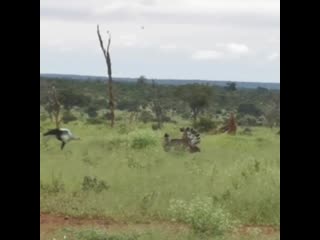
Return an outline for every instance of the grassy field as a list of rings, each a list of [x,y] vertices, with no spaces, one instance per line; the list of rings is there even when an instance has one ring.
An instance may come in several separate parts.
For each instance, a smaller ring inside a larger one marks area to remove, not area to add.
[[[75,237],[75,239],[205,239],[194,237],[204,233],[210,239],[215,236],[224,236],[229,230],[242,225],[269,225],[280,227],[280,137],[276,133],[278,129],[254,128],[251,136],[244,135],[230,136],[224,134],[218,135],[201,135],[201,152],[194,154],[179,152],[164,152],[162,148],[163,134],[167,132],[174,136],[180,137],[179,127],[182,125],[166,124],[163,130],[153,131],[150,124],[131,124],[119,123],[114,129],[101,125],[87,125],[80,122],[74,122],[63,126],[70,128],[81,140],[68,143],[63,151],[60,150],[60,143],[55,140],[45,142],[41,134],[53,125],[43,120],[40,125],[40,191],[41,213],[61,214],[73,217],[108,219],[117,222],[132,224],[159,222],[185,224],[193,232],[172,233],[156,229],[138,236],[106,238],[97,236],[90,238]],[[69,229],[69,235],[75,236],[75,232]],[[56,234],[61,235],[66,230],[62,230]]]

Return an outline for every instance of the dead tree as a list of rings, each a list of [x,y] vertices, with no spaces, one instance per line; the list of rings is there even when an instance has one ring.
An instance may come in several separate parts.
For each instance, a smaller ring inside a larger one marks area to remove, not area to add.
[[[162,128],[163,122],[163,111],[162,107],[160,103],[159,90],[156,85],[154,79],[152,82],[152,86],[153,92],[152,90],[153,96],[153,104],[152,108],[155,114],[157,122],[157,128],[160,129]]]
[[[110,115],[111,123],[111,127],[115,126],[114,125],[115,119],[114,108],[115,110],[115,104],[113,92],[113,87],[112,72],[110,56],[109,50],[111,41],[111,35],[108,30],[108,32],[107,32],[109,36],[108,41],[107,50],[105,50],[102,38],[101,37],[100,31],[99,29],[99,25],[97,25],[97,34],[98,36],[101,49],[104,55],[105,60],[107,65],[108,73],[108,89],[109,103]]]
[[[61,105],[57,95],[57,93],[56,89],[53,85],[50,90],[48,92],[49,104],[53,118],[54,122],[55,122],[56,128],[59,128],[62,120],[61,113]]]

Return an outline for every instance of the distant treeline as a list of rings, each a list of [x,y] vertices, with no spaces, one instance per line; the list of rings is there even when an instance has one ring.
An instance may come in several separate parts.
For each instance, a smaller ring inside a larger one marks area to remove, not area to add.
[[[192,80],[176,79],[154,79],[155,82],[160,85],[181,85],[198,83],[224,87],[232,81],[228,81],[216,80],[213,81],[196,79]],[[106,81],[107,77],[95,76],[87,76],[75,75],[53,74],[40,74],[40,77],[51,79],[62,80],[60,79],[66,80],[89,81]],[[269,89],[280,90],[280,83],[266,82],[237,82],[237,87],[240,88],[254,89],[260,87]],[[117,82],[135,82],[137,78],[113,78]],[[153,80],[146,79],[149,84]]]
[[[280,90],[273,90],[260,87],[253,89],[248,89],[238,88],[238,83],[227,83],[224,87],[212,85],[204,83],[177,85],[166,85],[140,77],[134,81],[128,82],[114,82],[114,93],[116,101],[116,109],[130,112],[146,114],[147,109],[155,118],[164,120],[176,115],[186,119],[192,119],[196,121],[200,118],[217,119],[218,117],[225,116],[231,111],[236,112],[240,123],[244,125],[255,125],[259,124],[280,125]],[[48,102],[48,89],[52,86],[56,87],[61,103],[66,111],[76,107],[80,108],[90,116],[96,117],[96,112],[101,109],[107,109],[107,89],[105,81],[98,81],[86,80],[82,81],[46,78],[40,77],[40,105],[51,111],[47,106]]]

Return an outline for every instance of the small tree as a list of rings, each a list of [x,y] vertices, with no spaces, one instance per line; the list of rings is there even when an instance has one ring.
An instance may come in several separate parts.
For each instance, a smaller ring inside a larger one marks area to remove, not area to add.
[[[137,80],[137,84],[140,85],[145,85],[147,81],[146,77],[142,75],[143,76],[140,76]]]
[[[97,110],[98,112],[98,108],[96,106],[93,105],[89,106],[86,110],[86,112],[90,118],[96,118],[98,115]]]
[[[228,82],[226,85],[225,89],[228,91],[236,91],[237,90],[236,85],[236,83],[234,82]]]
[[[191,110],[192,116],[194,123],[197,121],[198,116],[203,109],[206,108],[209,104],[210,98],[213,94],[213,90],[212,87],[204,85],[195,84],[193,85],[188,85],[182,86],[178,88],[176,94],[178,98],[179,98],[188,104]]]

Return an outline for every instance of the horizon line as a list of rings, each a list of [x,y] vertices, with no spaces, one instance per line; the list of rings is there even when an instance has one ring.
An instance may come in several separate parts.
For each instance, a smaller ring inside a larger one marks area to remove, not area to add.
[[[264,81],[251,81],[233,80],[220,80],[204,79],[200,79],[176,78],[149,78],[145,76],[143,74],[138,77],[131,77],[125,76],[127,77],[117,76],[113,76],[113,78],[122,78],[137,79],[141,76],[143,76],[148,80],[168,80],[187,81],[216,81],[231,82],[250,83],[264,83],[268,84],[269,83],[276,84],[280,84],[280,80],[279,82],[275,82],[269,81],[268,82]],[[65,73],[41,73],[40,71],[40,75],[46,75],[44,74],[51,75],[70,75],[86,77],[91,77],[108,78],[108,76],[97,75],[83,74]]]

